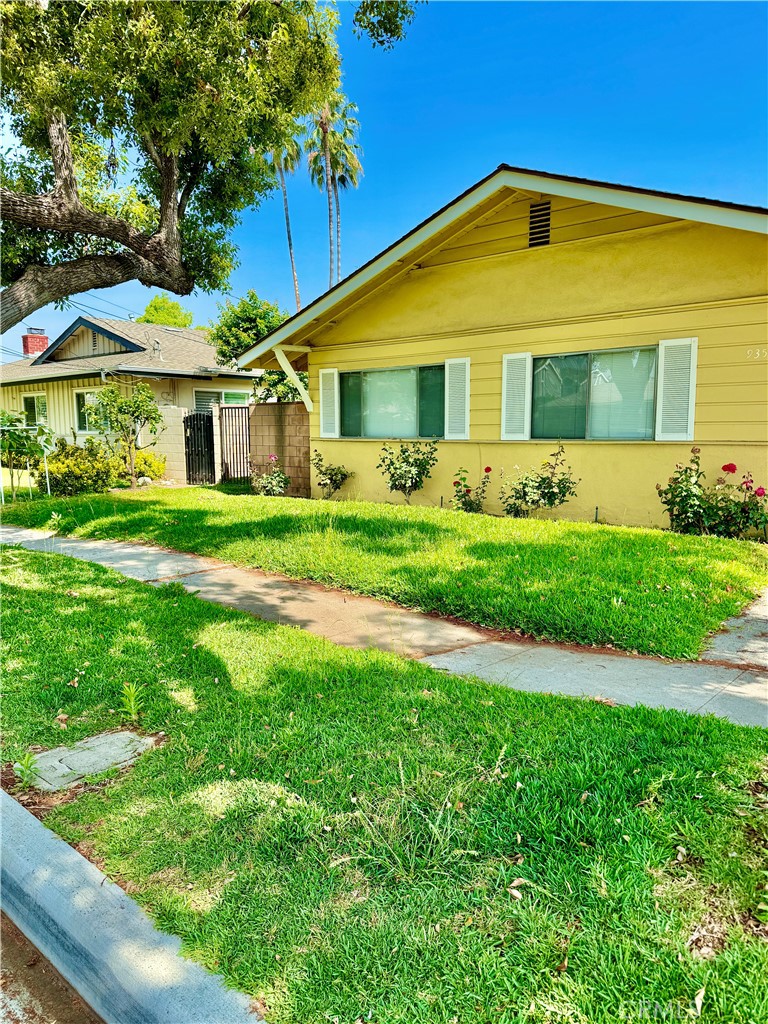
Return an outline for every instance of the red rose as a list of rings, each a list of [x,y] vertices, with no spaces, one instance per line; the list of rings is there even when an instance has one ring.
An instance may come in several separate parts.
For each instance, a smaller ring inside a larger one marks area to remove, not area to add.
[[[735,473],[737,470],[737,466],[733,463],[728,463],[721,467],[723,472],[731,474]]]
[[[760,486],[756,488],[754,492],[756,496],[761,497],[765,496],[766,492],[766,491],[765,487]]]
[[[490,466],[486,466],[484,471],[486,474],[490,474],[492,470]]]
[[[452,485],[455,487],[459,487],[460,485],[459,481],[455,480]]]
[[[466,488],[465,492],[466,494],[470,494],[472,489],[470,488]]]

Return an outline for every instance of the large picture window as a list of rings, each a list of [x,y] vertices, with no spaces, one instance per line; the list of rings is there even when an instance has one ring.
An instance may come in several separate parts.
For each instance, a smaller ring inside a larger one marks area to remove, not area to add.
[[[437,365],[394,369],[339,373],[340,397],[341,437],[389,438],[444,437],[445,421],[445,365]]]
[[[654,435],[657,353],[655,348],[618,350],[585,354],[539,358],[533,359],[533,380],[531,436],[535,438],[560,439],[572,438],[650,440]]]

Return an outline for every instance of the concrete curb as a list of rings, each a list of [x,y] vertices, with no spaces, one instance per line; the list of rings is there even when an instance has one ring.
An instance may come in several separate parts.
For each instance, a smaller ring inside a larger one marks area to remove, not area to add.
[[[6,793],[0,793],[2,821],[2,869],[0,873],[3,910],[106,1024],[256,1024],[261,1018],[253,1011],[248,997],[225,987],[222,979],[179,955],[181,940],[158,931],[146,914],[125,892]]]

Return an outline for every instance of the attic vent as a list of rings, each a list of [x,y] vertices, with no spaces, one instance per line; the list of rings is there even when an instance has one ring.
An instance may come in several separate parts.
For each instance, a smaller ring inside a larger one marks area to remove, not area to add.
[[[529,247],[535,247],[550,244],[551,201],[547,200],[530,204],[529,217]]]
[[[96,331],[92,329],[91,332],[91,349],[94,354],[98,351],[98,335]]]

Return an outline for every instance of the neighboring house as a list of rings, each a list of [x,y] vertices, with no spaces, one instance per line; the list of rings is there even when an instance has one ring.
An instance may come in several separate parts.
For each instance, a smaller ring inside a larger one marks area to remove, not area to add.
[[[540,465],[562,440],[580,483],[577,497],[562,509],[567,516],[631,524],[664,523],[655,488],[698,444],[710,483],[728,461],[766,481],[768,470],[767,210],[754,207],[502,166],[293,317],[241,357],[240,366],[309,370],[310,446],[356,473],[343,494],[392,501],[376,465],[383,439],[440,438],[439,463],[416,501],[433,504],[449,500],[456,469],[465,466],[476,480],[486,464],[493,468],[492,496],[498,492],[499,473]]]
[[[88,412],[88,401],[103,384],[117,383],[127,391],[140,379],[149,384],[161,406],[172,406],[209,413],[213,404],[234,405],[249,404],[256,374],[216,366],[215,348],[207,342],[207,332],[119,320],[80,317],[51,344],[44,334],[33,331],[21,337],[25,359],[0,365],[0,408],[24,413],[28,424],[45,423],[58,435],[76,438],[79,442],[97,432]]]

